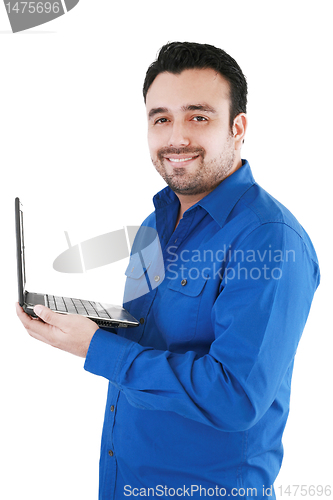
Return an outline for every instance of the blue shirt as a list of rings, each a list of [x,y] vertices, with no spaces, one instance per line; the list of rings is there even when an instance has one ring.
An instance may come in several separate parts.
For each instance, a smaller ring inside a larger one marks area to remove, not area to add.
[[[142,225],[157,229],[164,257],[165,275],[158,286],[140,296],[130,293],[147,283],[148,268],[137,266],[134,254],[128,267],[124,302],[127,309],[140,320],[140,327],[118,330],[118,335],[100,328],[91,340],[84,369],[110,380],[101,445],[99,500],[108,500],[137,496],[235,498],[275,498],[273,484],[281,465],[283,450],[281,439],[289,411],[290,388],[294,357],[309,311],[313,295],[319,283],[319,269],[315,251],[307,234],[292,214],[254,181],[249,164],[243,160],[243,166],[227,178],[212,192],[186,211],[174,231],[179,205],[178,197],[167,187],[154,197],[155,210]]]

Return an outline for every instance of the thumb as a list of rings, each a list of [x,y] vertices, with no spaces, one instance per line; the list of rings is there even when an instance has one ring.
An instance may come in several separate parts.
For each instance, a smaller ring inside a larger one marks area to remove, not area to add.
[[[55,326],[59,328],[61,328],[61,327],[63,323],[63,319],[62,315],[52,311],[48,308],[44,306],[40,305],[35,305],[34,310],[35,314],[46,323]]]

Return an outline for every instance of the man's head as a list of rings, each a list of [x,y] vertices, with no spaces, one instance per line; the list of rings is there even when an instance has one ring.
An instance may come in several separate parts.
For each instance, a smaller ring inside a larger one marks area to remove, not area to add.
[[[152,161],[156,169],[180,199],[195,202],[210,192],[227,177],[241,166],[240,151],[246,128],[246,81],[236,62],[223,51],[207,45],[184,43],[172,43],[162,48],[156,62],[151,65],[147,73],[144,90],[148,121],[148,140]],[[227,68],[222,75],[222,60]]]
[[[210,68],[221,74],[221,76],[229,83],[230,113],[230,127],[232,127],[234,118],[240,113],[246,113],[247,101],[247,83],[244,75],[241,69],[235,60],[223,50],[208,44],[203,44],[187,42],[172,42],[163,46],[160,50],[157,59],[149,67],[147,71],[143,87],[143,94],[145,103],[148,90],[157,76],[163,72],[168,72],[174,74],[178,74],[187,69],[203,69]]]

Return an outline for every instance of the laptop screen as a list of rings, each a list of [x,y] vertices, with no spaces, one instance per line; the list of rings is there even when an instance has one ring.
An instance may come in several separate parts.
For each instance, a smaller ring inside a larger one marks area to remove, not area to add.
[[[26,281],[25,268],[24,246],[23,227],[23,213],[20,208],[21,206],[19,198],[15,198],[15,212],[16,234],[17,263],[18,292],[18,297],[19,303],[22,307],[24,303],[24,294]]]

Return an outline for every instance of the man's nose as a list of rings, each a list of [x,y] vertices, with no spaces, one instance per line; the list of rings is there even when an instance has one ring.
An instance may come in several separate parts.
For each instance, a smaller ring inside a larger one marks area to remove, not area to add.
[[[172,126],[171,132],[168,143],[168,146],[179,147],[184,147],[189,145],[190,143],[189,131],[183,123],[175,121]]]

